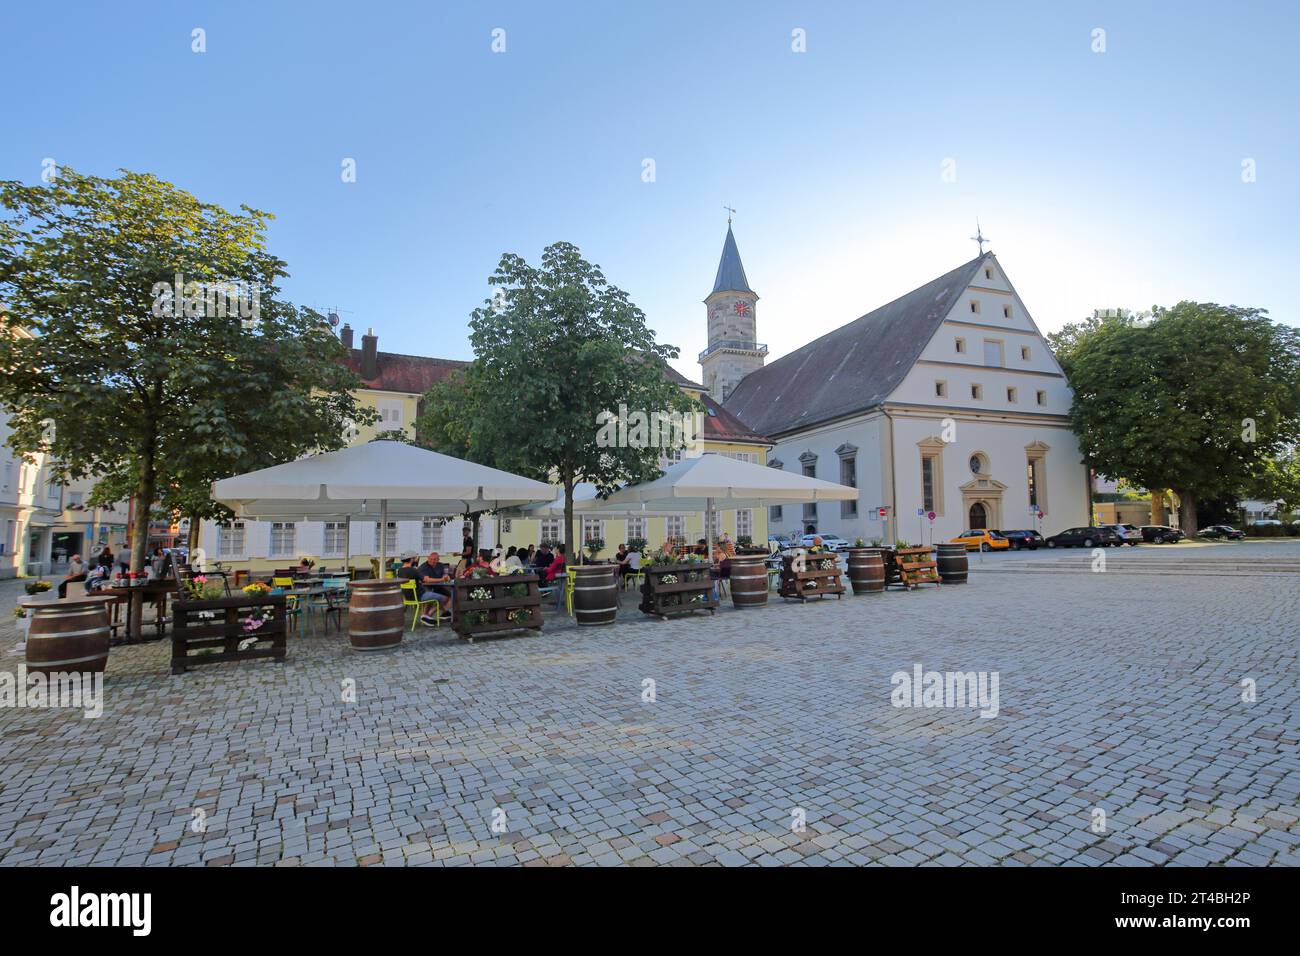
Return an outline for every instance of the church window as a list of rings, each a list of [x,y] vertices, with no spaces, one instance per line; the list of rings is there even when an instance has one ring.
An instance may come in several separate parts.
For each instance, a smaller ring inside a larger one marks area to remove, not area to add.
[[[971,398],[975,400],[982,400],[982,386],[978,384],[971,384]]]
[[[852,488],[856,488],[856,456],[846,456],[841,458],[840,465],[840,484]],[[857,517],[858,503],[856,499],[841,501],[841,518]]]
[[[962,354],[966,353],[966,343],[964,338],[958,337],[955,340],[955,349],[957,353]]]
[[[993,279],[992,271],[991,267],[987,267],[984,269],[985,279]]]
[[[940,380],[935,381],[935,391],[936,397],[946,397],[947,393],[947,388],[946,381]]]
[[[989,463],[987,457],[981,452],[976,452],[970,456],[968,464],[972,474],[977,476],[989,474]]]
[[[1048,446],[1041,442],[1035,442],[1026,447],[1026,472],[1028,499],[1028,504],[1037,510],[1046,513],[1048,509],[1047,495],[1048,490],[1045,478],[1045,465]]]
[[[943,467],[943,454],[946,444],[939,436],[924,439],[918,443],[920,455],[920,504],[927,512],[932,511],[939,515],[944,515],[943,488],[944,484]]]
[[[1017,389],[1014,387],[1007,387],[1007,402],[1013,404],[1018,402],[1018,396]]]
[[[1029,361],[1031,356],[1030,348],[1027,346],[1025,346],[1020,348],[1021,359],[1025,361]]]
[[[922,458],[922,483],[923,507],[928,512],[935,511],[935,458],[926,456]]]
[[[806,453],[801,456],[802,473],[805,477],[816,478],[816,456],[810,453]],[[808,522],[817,522],[817,502],[803,504],[803,521]]]
[[[1002,340],[995,340],[985,339],[983,343],[983,362],[986,367],[1002,367],[1004,364],[1003,347],[1004,344]]]
[[[1010,319],[1012,316],[1012,308],[1009,304],[1003,306],[1003,312],[1004,318]]]
[[[1046,405],[1047,399],[1047,393],[1043,390],[1037,390],[1037,404],[1040,406]]]
[[[970,309],[971,313],[976,314],[980,314],[980,301],[977,299],[972,299],[970,302]]]

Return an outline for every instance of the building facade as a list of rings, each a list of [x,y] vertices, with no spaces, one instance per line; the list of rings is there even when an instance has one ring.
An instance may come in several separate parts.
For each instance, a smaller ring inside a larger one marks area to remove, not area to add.
[[[927,543],[947,540],[970,528],[1032,529],[1050,533],[1090,522],[1091,482],[1067,419],[1071,397],[1062,369],[991,251],[744,377],[724,404],[727,410],[776,442],[767,464],[859,488],[857,501],[773,507],[768,520],[773,534],[819,531],[854,539]]]

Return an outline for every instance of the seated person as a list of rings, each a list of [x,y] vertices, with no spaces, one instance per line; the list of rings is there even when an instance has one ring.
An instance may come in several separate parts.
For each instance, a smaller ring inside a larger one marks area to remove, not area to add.
[[[694,555],[702,557],[708,557],[710,554],[706,538],[700,538],[697,542],[692,552]]]
[[[557,576],[564,573],[566,566],[566,546],[563,542],[556,545],[556,550],[552,560],[542,573],[542,583],[548,585],[555,581]]]
[[[310,573],[314,565],[305,555],[294,569],[297,573],[303,574]]]
[[[62,599],[67,597],[67,585],[75,581],[85,581],[87,577],[87,570],[79,554],[73,554],[70,559],[67,573],[58,586],[58,597]]]
[[[501,566],[508,571],[523,570],[523,563],[519,555],[519,549],[512,545],[508,550],[505,558]]]
[[[87,573],[85,580],[85,585],[87,593],[97,591],[108,584],[110,571],[108,567],[97,565]]]
[[[627,547],[625,543],[620,543],[617,548],[614,558],[615,563],[620,566],[620,575],[625,573],[624,563],[627,555]]]
[[[484,570],[495,576],[496,572],[491,567],[492,556],[492,551],[488,549],[481,549],[478,554],[476,559],[467,563],[460,576],[465,578],[475,571]]]
[[[396,578],[402,580],[410,580],[418,582],[419,578],[416,568],[414,555],[408,554],[402,556],[400,565],[395,574]]]
[[[437,599],[443,613],[449,613],[451,609],[451,589],[449,585],[451,578],[447,565],[441,562],[439,552],[431,552],[425,562],[413,570],[421,600]],[[437,622],[426,614],[423,622],[432,624]]]

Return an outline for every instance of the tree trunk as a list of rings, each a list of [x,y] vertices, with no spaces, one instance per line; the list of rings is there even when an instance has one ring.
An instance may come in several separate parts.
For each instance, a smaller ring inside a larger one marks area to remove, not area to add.
[[[191,555],[198,549],[200,540],[201,524],[201,519],[193,515],[189,515],[189,522],[187,542],[187,552]]]
[[[1197,502],[1196,495],[1189,491],[1176,488],[1172,489],[1179,499],[1179,511],[1180,527],[1188,537],[1195,535],[1198,529],[1197,520]]]
[[[575,554],[574,545],[573,523],[574,519],[574,475],[570,472],[566,472],[563,476],[563,484],[565,497],[564,502],[564,533],[567,555],[569,562],[578,563],[580,550]]]

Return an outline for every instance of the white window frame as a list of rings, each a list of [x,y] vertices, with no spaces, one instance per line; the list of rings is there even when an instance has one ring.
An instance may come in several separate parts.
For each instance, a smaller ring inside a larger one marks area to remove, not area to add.
[[[684,515],[670,515],[665,518],[665,534],[666,538],[679,540],[685,542],[687,538],[686,528],[687,530],[686,519]]]
[[[343,556],[347,545],[347,522],[323,522],[323,529],[322,556],[330,557]]]
[[[247,529],[244,521],[234,521],[229,526],[219,527],[218,532],[218,557],[222,559],[241,560],[247,557]]]
[[[736,514],[736,535],[738,540],[741,536],[748,536],[752,539],[754,531],[753,513],[753,509],[737,509]]]
[[[550,518],[542,518],[539,522],[539,536],[537,544],[540,546],[542,542],[560,542],[563,538],[563,519],[554,517]]]
[[[389,521],[384,543],[385,548],[383,553],[387,556],[396,556],[397,550],[397,521]],[[375,521],[374,525],[373,548],[373,554],[378,555],[380,551],[380,537],[381,521]]]
[[[295,557],[297,548],[297,522],[271,522],[268,549],[268,557],[272,558]]]
[[[605,523],[603,519],[591,516],[583,516],[581,519],[581,539],[585,547],[587,542],[596,538],[605,540]]]
[[[625,534],[629,541],[634,538],[640,538],[648,540],[648,520],[642,516],[640,517],[629,517],[626,522]]]

